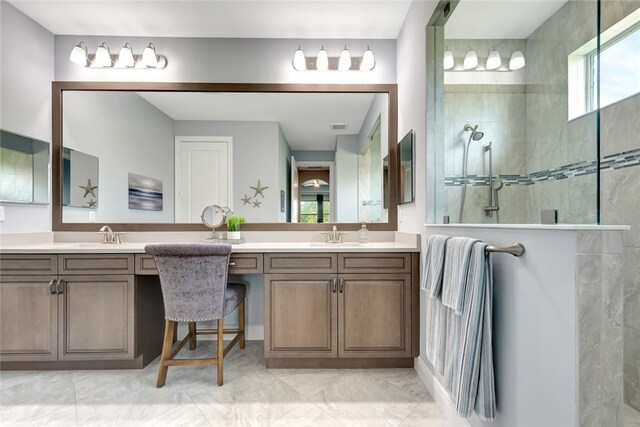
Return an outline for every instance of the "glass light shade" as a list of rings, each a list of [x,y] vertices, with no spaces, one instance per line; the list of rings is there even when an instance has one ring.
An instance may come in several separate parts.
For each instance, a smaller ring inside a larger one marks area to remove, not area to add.
[[[346,71],[350,69],[352,64],[351,62],[351,58],[350,54],[348,50],[345,45],[345,47],[340,54],[338,65],[338,70],[342,71]]]
[[[463,63],[463,69],[468,70],[476,68],[478,65],[478,58],[476,52],[473,50],[469,50],[466,54]]]
[[[328,56],[326,50],[322,47],[320,51],[318,53],[316,61],[316,69],[321,71],[325,71],[328,70]]]
[[[155,47],[152,42],[144,49],[142,57],[142,61],[145,66],[154,68],[158,66],[158,59],[155,52]]]
[[[87,50],[86,46],[84,42],[81,42],[73,48],[69,57],[70,61],[74,63],[85,67],[89,65],[89,62],[87,54]]]
[[[523,53],[520,51],[514,51],[511,56],[509,63],[509,69],[512,70],[517,70],[523,68],[525,65],[525,59]]]
[[[306,62],[303,51],[301,50],[300,46],[299,46],[294,55],[293,64],[293,68],[298,71],[303,71],[307,69],[306,66]]]
[[[94,60],[94,65],[101,67],[112,67],[112,62],[111,56],[108,44],[104,42],[97,48]]]
[[[453,69],[454,65],[454,59],[453,55],[451,51],[447,49],[447,50],[444,51],[444,58],[443,65],[445,70]]]
[[[120,50],[118,57],[118,62],[120,66],[129,67],[135,67],[135,62],[133,54],[131,45],[127,42]]]
[[[486,69],[489,70],[495,70],[499,68],[502,64],[501,56],[500,55],[497,49],[495,49],[489,53],[486,64]]]
[[[360,70],[364,71],[368,71],[372,70],[375,66],[375,62],[373,54],[369,47],[366,48],[368,49],[364,52],[360,66]]]

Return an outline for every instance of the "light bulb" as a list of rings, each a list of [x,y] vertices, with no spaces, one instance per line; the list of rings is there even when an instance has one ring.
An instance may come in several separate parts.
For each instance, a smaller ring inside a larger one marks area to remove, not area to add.
[[[452,53],[450,50],[446,49],[444,52],[444,56],[443,65],[445,70],[453,69],[454,65],[454,58]]]
[[[364,52],[360,66],[360,70],[364,71],[368,71],[372,70],[375,66],[375,60],[372,52],[369,47],[370,46],[367,46],[367,50]]]
[[[120,50],[118,57],[118,62],[120,66],[127,67],[135,67],[135,62],[132,50],[131,44],[127,42]]]
[[[74,63],[85,67],[89,65],[89,62],[87,54],[87,48],[85,42],[81,42],[73,48],[69,57],[70,61]]]
[[[486,64],[486,69],[489,70],[494,70],[499,68],[502,64],[501,56],[496,48],[489,53]]]
[[[520,51],[514,51],[511,56],[509,63],[509,69],[512,70],[517,70],[522,68],[526,65],[525,60],[523,53]]]
[[[94,60],[94,65],[101,67],[111,67],[113,64],[110,53],[108,43],[104,42],[97,48]]]
[[[158,66],[158,59],[155,52],[155,47],[153,43],[149,43],[149,45],[145,48],[143,52],[142,59],[143,64],[149,67],[154,68]]]
[[[307,69],[306,66],[306,62],[303,51],[302,51],[300,46],[299,46],[294,55],[293,63],[293,68],[297,70],[298,71],[303,71]]]
[[[478,65],[478,58],[476,52],[473,50],[469,50],[466,54],[463,63],[463,69],[468,70],[476,68]]]
[[[349,70],[351,67],[351,57],[349,52],[346,46],[345,46],[340,55],[338,65],[338,70],[345,71]]]
[[[328,70],[328,56],[326,50],[322,47],[320,51],[318,53],[316,61],[316,69],[321,71],[325,71]]]

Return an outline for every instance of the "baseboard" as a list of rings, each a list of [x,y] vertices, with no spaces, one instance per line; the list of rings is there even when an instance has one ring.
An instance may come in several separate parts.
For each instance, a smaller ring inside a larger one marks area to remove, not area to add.
[[[470,423],[466,419],[459,416],[452,401],[451,400],[448,393],[444,387],[439,381],[421,357],[416,357],[415,359],[414,368],[418,374],[419,377],[443,413],[450,426],[461,427],[470,427]]]
[[[246,326],[246,340],[264,340],[264,325],[252,325],[250,326]],[[188,330],[187,328],[187,324],[182,322],[178,324],[178,337],[182,337],[186,335]],[[198,340],[207,341],[212,341],[216,339],[215,335],[202,335],[198,337]],[[225,329],[229,328],[230,329],[237,328],[237,325],[225,325]],[[225,335],[225,339],[232,339],[234,335],[232,334],[230,335]],[[206,325],[207,328],[211,327],[210,325]]]

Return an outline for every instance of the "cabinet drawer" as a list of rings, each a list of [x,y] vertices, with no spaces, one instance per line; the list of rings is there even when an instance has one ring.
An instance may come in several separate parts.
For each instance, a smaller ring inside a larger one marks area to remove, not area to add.
[[[230,257],[229,268],[229,274],[259,274],[263,273],[263,254],[258,254],[244,253],[234,254],[232,253]]]
[[[341,273],[411,273],[411,257],[409,253],[369,253],[365,254],[345,253],[340,253],[338,256],[338,272]]]
[[[2,254],[0,257],[0,275],[10,275],[14,274],[23,275],[54,275],[58,273],[57,259],[57,255],[38,254],[20,255],[10,255]]]
[[[158,275],[157,267],[153,258],[151,255],[143,254],[135,254],[135,275]]]
[[[77,254],[65,254],[58,256],[59,270],[59,274],[134,274],[134,258],[133,254],[90,254],[85,255]]]
[[[297,253],[272,253],[264,255],[265,259],[264,273],[333,273],[337,272],[337,254],[333,253],[309,253],[305,254]]]

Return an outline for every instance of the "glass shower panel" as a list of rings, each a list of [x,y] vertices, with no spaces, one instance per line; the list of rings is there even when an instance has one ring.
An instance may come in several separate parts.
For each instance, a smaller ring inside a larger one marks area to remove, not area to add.
[[[442,100],[445,114],[437,120],[444,136],[439,158],[435,163],[441,170],[436,210],[436,223],[447,215],[451,223],[498,223],[505,224],[540,223],[543,211],[550,211],[559,223],[591,224],[598,221],[598,111],[586,107],[592,85],[597,84],[598,70],[590,70],[585,65],[580,73],[576,72],[577,51],[584,65],[598,48],[598,1],[582,0],[559,2],[503,2],[463,1],[456,4],[444,25],[443,50],[435,65],[443,70]],[[569,112],[580,100],[584,113],[570,118]],[[487,22],[477,22],[480,9]]]

